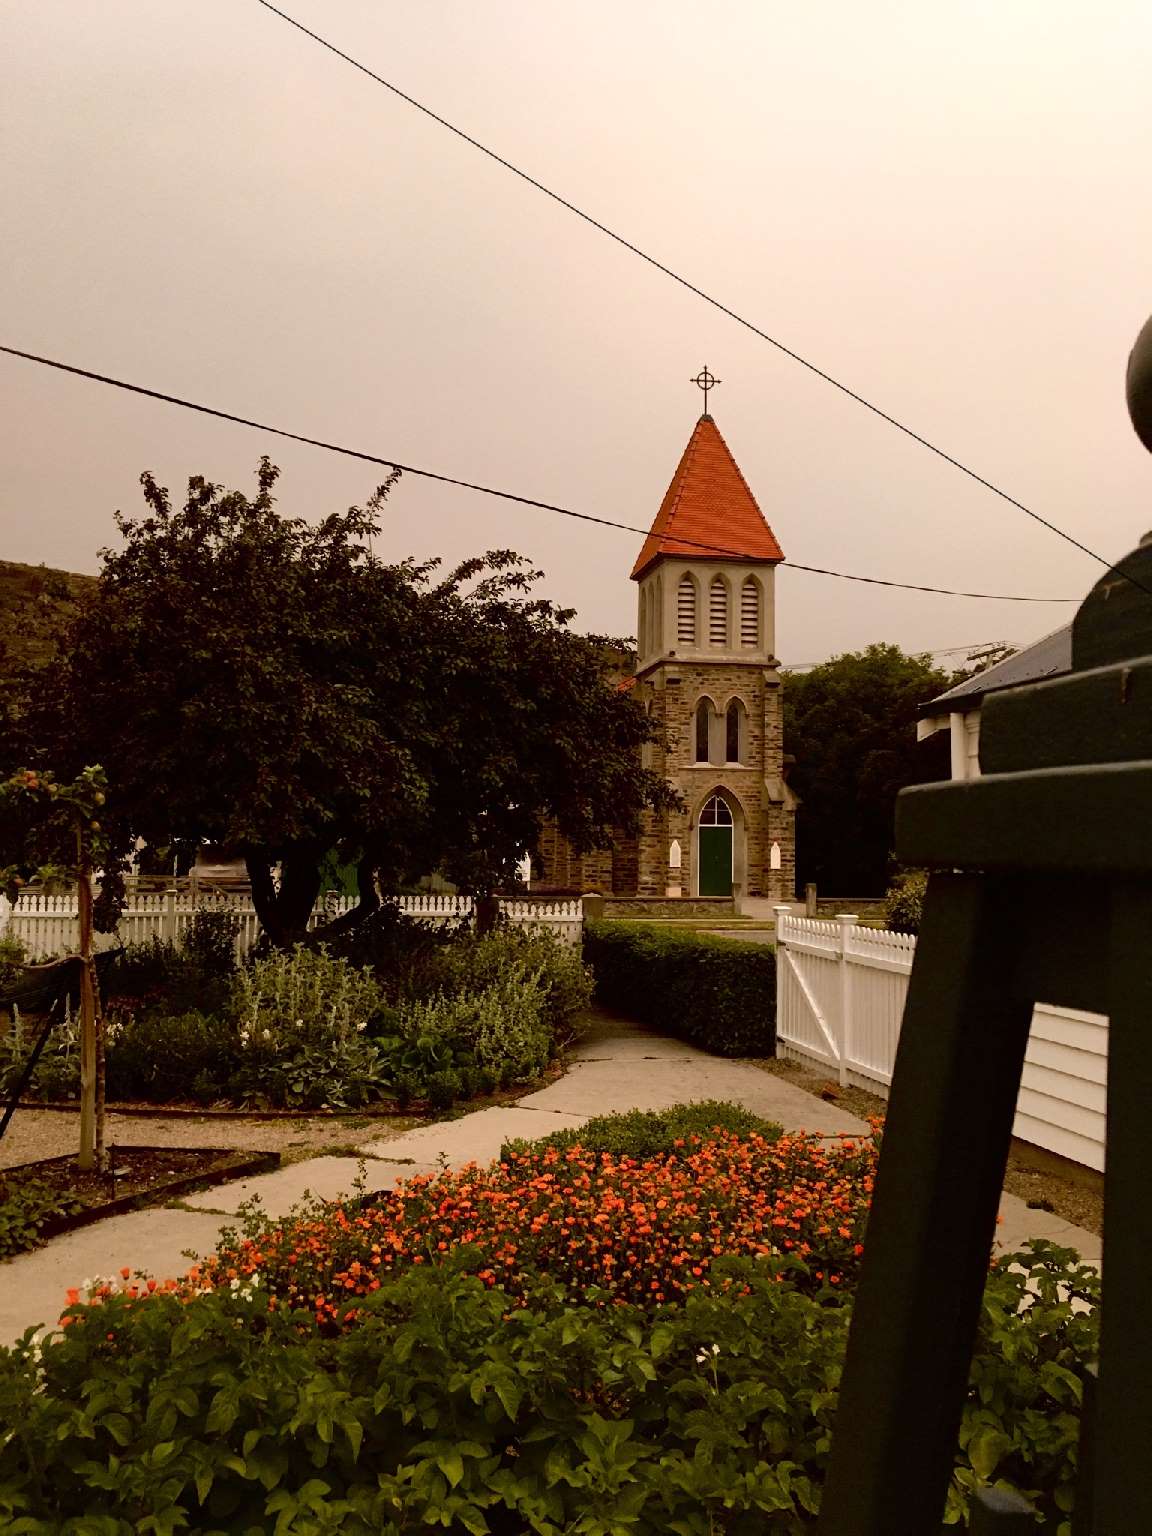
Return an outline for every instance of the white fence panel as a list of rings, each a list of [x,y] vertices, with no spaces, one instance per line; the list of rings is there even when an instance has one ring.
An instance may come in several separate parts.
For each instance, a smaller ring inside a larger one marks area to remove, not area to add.
[[[115,934],[96,934],[95,943],[98,949],[144,943],[156,937],[180,944],[196,910],[228,910],[241,920],[235,949],[241,958],[256,944],[261,928],[250,896],[202,888],[146,892],[131,888]],[[58,896],[26,893],[13,905],[0,896],[0,935],[18,938],[30,958],[41,959],[75,952],[78,941],[76,896],[72,893]],[[500,901],[500,911],[514,924],[551,932],[564,943],[578,947],[582,937],[583,913],[581,900],[554,901],[513,898]],[[399,897],[400,911],[423,922],[441,923],[470,918],[475,904],[469,896],[431,894]],[[309,923],[313,928],[355,907],[357,898],[329,893],[318,903]]]
[[[857,926],[854,918],[844,916],[832,921],[795,917],[787,907],[777,907],[777,1037],[780,1054],[834,1068],[842,1083],[854,1083],[887,1097],[916,943],[914,936]],[[1018,1138],[1100,1171],[1104,1163],[1106,1092],[1107,1020],[1099,1015],[1038,1003],[1034,1012],[1013,1130]]]

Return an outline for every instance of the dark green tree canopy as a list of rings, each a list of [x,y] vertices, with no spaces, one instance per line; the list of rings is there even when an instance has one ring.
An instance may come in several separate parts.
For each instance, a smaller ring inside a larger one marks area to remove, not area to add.
[[[146,473],[142,478],[148,514],[137,520],[117,516],[123,547],[104,551],[101,579],[70,630],[60,664],[39,678],[22,711],[20,749],[60,769],[100,760],[109,778],[108,824],[122,854],[140,838],[153,845],[210,840],[240,849],[247,861],[261,921],[276,942],[302,933],[319,887],[321,861],[332,851],[360,865],[366,910],[376,874],[385,885],[439,867],[474,891],[498,888],[550,817],[582,848],[606,839],[612,827],[633,825],[642,806],[668,799],[665,783],[639,766],[648,724],[634,701],[611,686],[603,649],[568,629],[571,614],[532,594],[539,575],[512,552],[492,551],[441,577],[432,563],[386,565],[371,554],[368,542],[396,474],[366,504],[312,523],[280,516],[272,499],[278,471],[264,459],[253,499],[194,477],[182,508]]]
[[[885,890],[894,838],[894,811],[897,792],[908,785],[947,775],[947,756],[940,760],[939,743],[917,743],[916,726],[918,708],[952,684],[953,677],[932,665],[929,657],[907,655],[896,645],[874,644],[860,652],[843,654],[803,674],[786,674],[784,688],[785,747],[796,760],[789,779],[802,801],[797,820],[798,881],[813,881],[828,894],[871,895]]]

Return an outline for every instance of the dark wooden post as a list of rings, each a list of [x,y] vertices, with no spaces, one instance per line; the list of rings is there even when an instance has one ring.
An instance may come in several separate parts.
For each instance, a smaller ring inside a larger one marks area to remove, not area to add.
[[[1152,1315],[1146,1278],[1152,1255],[1152,1204],[1146,1189],[1152,1145],[1152,544],[1145,543],[1095,584],[1073,622],[1073,670],[1068,676],[989,696],[981,714],[980,779],[905,790],[897,806],[897,848],[903,863],[930,870],[924,921],[908,993],[820,1521],[821,1536],[934,1536],[940,1529],[990,1253],[1032,1009],[1037,1000],[1105,1013],[1110,1016],[1101,1347],[1095,1445],[1089,1420],[1082,1477],[1094,1504],[1085,1536],[1147,1536],[1152,1530]],[[1141,334],[1129,372],[1129,398],[1137,431],[1152,448],[1152,323]],[[1030,1532],[1031,1514],[988,1493],[973,1509],[972,1532]]]

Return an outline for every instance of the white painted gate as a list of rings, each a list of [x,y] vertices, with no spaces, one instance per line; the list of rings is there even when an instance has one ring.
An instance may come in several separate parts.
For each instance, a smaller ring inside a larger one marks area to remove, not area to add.
[[[777,1039],[782,1054],[817,1061],[834,1072],[842,1084],[855,1083],[874,1092],[885,1091],[890,1082],[908,978],[915,949],[914,937],[882,930],[858,928],[855,915],[838,916],[833,922],[793,916],[788,908],[777,908]]]
[[[916,942],[913,936],[858,926],[855,916],[838,916],[833,922],[794,916],[786,906],[776,910],[777,997],[777,1041],[779,1054],[823,1066],[843,1084],[853,1083],[885,1098],[890,1084]],[[1101,1016],[1040,1002],[1034,1011],[1013,1129],[1017,1137],[1101,1172],[1104,1164],[1106,1089],[1107,1020]]]

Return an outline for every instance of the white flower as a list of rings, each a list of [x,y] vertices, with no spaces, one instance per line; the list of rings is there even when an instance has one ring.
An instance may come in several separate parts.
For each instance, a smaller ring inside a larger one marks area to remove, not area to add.
[[[263,1029],[263,1038],[266,1040],[270,1040],[272,1037],[272,1031],[268,1028]]]

